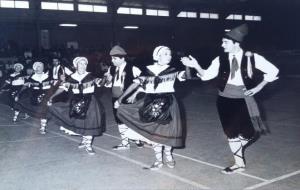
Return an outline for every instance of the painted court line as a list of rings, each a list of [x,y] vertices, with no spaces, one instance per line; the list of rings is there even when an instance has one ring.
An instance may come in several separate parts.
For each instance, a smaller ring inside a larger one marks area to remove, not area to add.
[[[175,155],[175,156],[190,160],[204,165],[210,166],[215,168],[222,169],[225,167],[221,166],[220,166],[213,164],[203,161],[193,158],[179,154],[175,153],[172,154]],[[268,181],[268,180],[263,178],[252,175],[242,172],[238,172],[235,174],[238,174],[251,178],[262,181]],[[121,138],[117,137],[116,136],[105,133],[104,134],[104,135],[117,139],[121,140]],[[150,148],[149,146],[148,148]]]
[[[9,141],[0,141],[1,144],[6,143],[13,143],[26,142],[35,141],[45,139],[58,138],[59,137],[60,139],[60,136],[53,136],[49,137],[42,137],[32,138],[19,140]]]
[[[159,170],[155,171],[148,171],[151,172],[156,172],[169,177],[175,179],[179,181],[193,186],[198,188],[205,189],[210,189],[210,188],[206,186],[188,179],[181,177],[178,176],[165,171]],[[149,167],[148,165],[133,159],[128,158],[124,156],[120,155],[116,153],[102,148],[97,146],[98,145],[93,145],[94,149],[104,152],[108,154],[119,158],[135,164],[141,166],[142,168],[145,167]],[[80,143],[78,142],[81,142],[77,140],[68,136],[63,135],[53,131],[49,131],[49,133],[55,134],[59,136],[63,137],[74,142]]]
[[[201,189],[210,189],[210,188],[206,186],[188,179],[181,177],[175,175],[161,170],[156,170],[158,171],[150,171],[152,172],[156,172],[169,177],[175,179],[179,181],[190,185]],[[102,148],[95,145],[93,145],[94,148],[100,151],[104,152],[108,154],[119,158],[127,161],[133,163],[142,167],[147,167],[149,166],[141,162],[131,159],[108,150]],[[49,131],[48,129],[48,133],[51,133],[57,135],[57,137],[62,137],[72,141],[78,143],[81,142],[69,136],[52,131]],[[31,126],[33,126],[36,128],[40,127],[31,123]],[[30,124],[29,122],[25,122],[25,123]],[[115,138],[117,138],[116,136]]]
[[[174,155],[179,157],[187,159],[201,164],[209,166],[220,169],[223,169],[224,167],[213,164],[196,159],[186,156],[174,153]],[[251,178],[265,182],[269,180],[263,178],[252,175],[242,172],[238,172],[235,174],[238,174]],[[120,140],[120,138],[116,136],[106,133],[103,133],[103,135]],[[53,131],[50,131],[53,133],[57,135],[59,135],[65,137],[65,136],[60,134]],[[26,121],[23,123],[31,124],[31,125],[33,124]],[[106,127],[112,127],[116,125],[110,125]],[[78,142],[77,140],[76,142]],[[149,146],[148,148],[150,148]]]
[[[0,127],[4,126],[4,127],[8,126],[6,127],[15,126],[21,126],[21,124],[6,124],[8,125],[4,124],[1,124]]]
[[[266,181],[252,186],[245,188],[245,190],[249,190],[256,189],[263,186],[268,185],[272,183],[280,181],[293,176],[300,174],[300,170],[287,174],[283,175],[273,179],[269,180]]]

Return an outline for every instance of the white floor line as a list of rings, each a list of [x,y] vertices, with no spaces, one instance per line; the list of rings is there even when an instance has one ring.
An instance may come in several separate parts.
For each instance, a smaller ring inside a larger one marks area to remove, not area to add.
[[[184,158],[198,163],[202,163],[201,164],[213,167],[220,169],[223,169],[224,167],[213,164],[196,159],[186,156],[174,153],[174,155],[179,157]],[[235,174],[238,174],[251,178],[265,182],[269,180],[262,178],[252,175],[242,172],[238,172]],[[102,133],[106,136],[107,136],[117,139],[121,140],[121,138],[113,135],[111,135],[107,133]],[[55,132],[51,131],[51,132],[62,136],[65,137],[65,136]],[[106,127],[112,127],[116,125],[110,125]],[[28,123],[29,124],[26,120],[25,123]],[[150,148],[149,146],[148,148]]]
[[[174,179],[201,189],[210,189],[210,188],[206,186],[188,179],[181,177],[175,175],[161,170],[157,170],[159,171],[150,171],[152,172],[156,172]],[[114,152],[104,149],[95,145],[92,146],[97,150],[99,150],[108,154],[115,156],[119,158],[127,161],[138,165],[142,167],[149,167],[148,165],[143,163],[126,157],[118,154]],[[52,131],[49,131],[48,129],[48,133],[51,133],[57,135],[58,137],[62,137],[72,141],[75,142],[79,143],[80,141],[73,138],[69,136]],[[32,125],[32,123],[26,122],[24,123],[30,124],[35,127],[37,128],[40,126]],[[113,137],[113,135],[109,135],[105,133],[105,135],[112,137]],[[114,138],[120,139],[119,138],[114,136]]]
[[[151,172],[156,172],[169,177],[177,180],[182,182],[193,186],[198,188],[205,189],[210,189],[210,188],[206,186],[188,179],[175,175],[165,171],[159,170],[155,171],[148,171]],[[104,152],[108,154],[119,158],[135,164],[141,166],[141,168],[144,167],[149,167],[148,165],[133,159],[128,158],[124,156],[118,154],[114,152],[107,150],[95,145],[93,145],[94,149]],[[51,133],[65,138],[72,141],[77,142],[79,143],[80,141],[75,139],[68,136],[63,135],[53,131],[48,131],[48,133]]]
[[[1,124],[0,127],[5,126],[3,127],[8,126],[6,127],[15,126],[21,126],[21,124],[6,124],[8,125],[4,124]]]
[[[264,182],[248,187],[245,188],[245,190],[249,190],[256,189],[263,186],[268,185],[275,182],[286,179],[287,178],[300,174],[300,170],[287,174],[274,178],[270,180],[268,180]]]
[[[7,143],[13,143],[26,142],[35,141],[45,139],[58,138],[59,137],[60,139],[60,136],[52,136],[50,137],[40,137],[36,138],[24,139],[20,140],[8,141],[0,141],[0,144]]]
[[[175,156],[190,160],[201,164],[213,167],[220,169],[222,169],[225,167],[221,166],[220,166],[213,164],[203,161],[193,158],[179,154],[175,153],[172,154],[175,155]],[[269,180],[259,177],[249,174],[242,172],[238,172],[236,173],[250,178],[251,178],[262,181],[267,181]],[[117,139],[121,140],[121,138],[120,137],[116,137],[116,136],[105,133],[103,134],[106,136],[107,136]],[[147,147],[150,148],[152,147]]]

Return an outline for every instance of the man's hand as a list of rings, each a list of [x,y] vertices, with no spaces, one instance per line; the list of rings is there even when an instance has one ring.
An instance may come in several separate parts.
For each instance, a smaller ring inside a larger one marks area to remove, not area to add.
[[[259,92],[262,88],[258,86],[254,88],[248,90],[244,89],[245,90],[244,95],[248,96],[252,96]]]

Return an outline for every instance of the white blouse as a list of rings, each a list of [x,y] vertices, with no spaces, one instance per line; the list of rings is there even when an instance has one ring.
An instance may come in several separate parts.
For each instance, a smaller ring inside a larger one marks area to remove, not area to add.
[[[78,72],[76,72],[71,75],[71,78],[79,82],[78,83],[78,84],[82,84],[82,80],[90,73],[88,72],[87,72],[83,74],[78,74]],[[95,91],[95,85],[91,83],[94,83],[94,81],[90,81],[91,84],[87,85],[83,90],[83,94],[92,93]],[[66,82],[62,84],[63,85],[59,87],[63,89],[67,92],[71,85],[71,84],[67,82]],[[77,88],[72,88],[73,95],[74,94],[79,94],[80,92],[81,91]],[[88,81],[87,83],[89,83]]]
[[[151,65],[149,66],[146,67],[152,72],[156,75],[154,76],[146,76],[148,77],[143,76],[139,77],[133,81],[136,83],[142,84],[146,79],[146,82],[145,89],[141,87],[140,86],[139,91],[147,93],[170,93],[175,92],[174,85],[176,79],[180,80],[178,81],[183,81],[185,80],[183,76],[184,75],[184,71],[178,72],[174,72],[167,74],[159,76],[158,75],[169,67],[169,65],[162,66],[156,65]],[[157,87],[155,89],[154,87],[154,83],[155,77],[156,76],[157,76],[160,78],[160,82],[159,82]]]
[[[49,78],[49,77],[48,73],[43,73],[41,74],[33,74],[31,78],[35,81],[40,82],[38,83],[43,83],[45,80]],[[43,85],[42,89],[50,89],[51,87],[50,81],[47,81],[47,85]],[[39,89],[39,87],[35,87],[34,85],[33,89]],[[29,85],[30,87],[30,84]]]

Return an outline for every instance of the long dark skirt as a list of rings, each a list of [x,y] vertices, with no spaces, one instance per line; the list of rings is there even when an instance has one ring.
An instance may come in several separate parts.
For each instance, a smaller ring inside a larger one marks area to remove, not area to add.
[[[49,118],[54,120],[56,124],[57,124],[66,128],[76,133],[80,134],[84,136],[100,136],[105,130],[105,115],[104,108],[101,102],[94,97],[93,95],[87,111],[87,115],[85,119],[77,119],[73,117],[71,118],[69,114],[70,106],[70,101],[64,102],[58,102],[49,107],[49,112],[48,116]]]
[[[228,98],[220,96],[218,96],[217,102],[217,106],[220,119],[224,132],[227,136],[229,138],[235,138],[241,135],[245,138],[248,139],[252,138],[254,136],[255,132],[248,110],[245,100],[242,98]]]
[[[18,86],[15,86],[1,93],[0,98],[1,98],[1,102],[2,102],[6,105],[10,106],[11,108],[15,110],[15,97],[18,92],[19,92],[22,87],[22,85]]]
[[[155,122],[151,122],[147,123],[140,120],[139,109],[144,105],[144,101],[147,95],[133,104],[121,104],[117,111],[117,115],[119,119],[131,129],[143,136],[151,141],[162,144],[175,147],[182,147],[184,142],[183,141],[183,134],[181,118],[178,105],[176,99],[174,95],[172,95],[172,103],[170,106],[171,121],[167,124],[162,124]]]
[[[32,117],[34,117],[40,119],[46,119],[47,115],[48,108],[47,103],[49,96],[49,92],[47,91],[45,91],[45,95],[46,94],[40,104],[34,104],[32,101],[32,97],[36,96],[35,95],[31,89],[28,89],[24,92],[23,92],[19,99],[19,101],[14,103],[14,109],[18,110],[22,112],[26,113]]]
[[[63,91],[63,92],[55,96],[52,100],[53,103],[58,102],[66,102],[69,98],[68,93],[67,91]],[[49,92],[50,96],[54,94],[58,89],[60,85],[60,82],[58,82],[53,86],[52,86]]]

